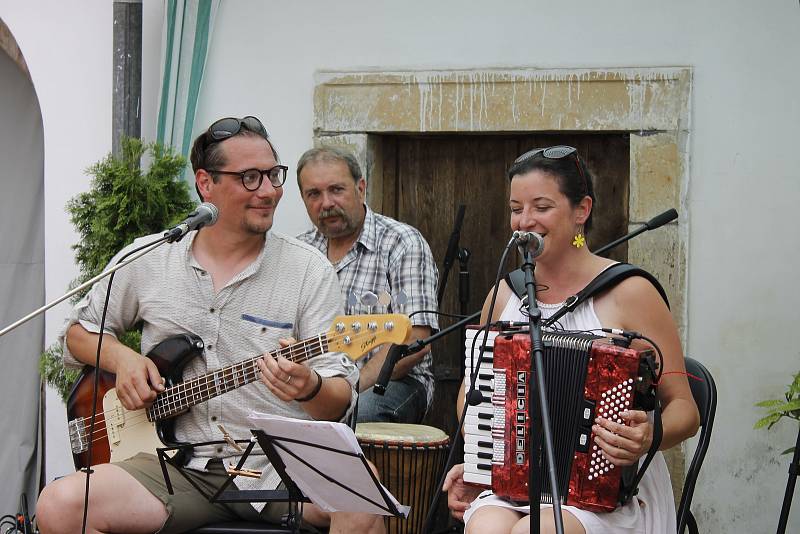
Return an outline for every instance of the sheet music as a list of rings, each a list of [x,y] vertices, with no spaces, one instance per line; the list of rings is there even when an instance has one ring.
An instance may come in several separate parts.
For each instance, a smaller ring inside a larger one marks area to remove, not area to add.
[[[304,441],[311,445],[279,441],[282,445],[327,476],[372,501],[366,500],[329,481],[286,451],[279,447],[275,447],[286,466],[286,472],[308,498],[326,512],[344,511],[391,515],[387,510],[373,503],[386,506],[384,499],[359,457],[317,448],[321,446],[356,454],[363,454],[355,435],[349,426],[336,422],[299,420],[252,411],[248,418],[253,427],[262,430],[274,438],[286,438]],[[411,509],[399,503],[384,486],[380,485],[390,500],[405,517]]]

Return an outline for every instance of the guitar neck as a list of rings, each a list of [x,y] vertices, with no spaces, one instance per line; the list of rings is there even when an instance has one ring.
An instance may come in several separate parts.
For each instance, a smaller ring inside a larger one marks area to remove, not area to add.
[[[255,381],[260,377],[257,363],[263,356],[254,357],[175,385],[158,395],[152,406],[146,410],[149,421],[157,421],[178,415],[191,407]],[[324,353],[328,352],[328,334],[324,333],[317,336],[268,353],[274,357],[281,356],[293,362],[301,363]]]

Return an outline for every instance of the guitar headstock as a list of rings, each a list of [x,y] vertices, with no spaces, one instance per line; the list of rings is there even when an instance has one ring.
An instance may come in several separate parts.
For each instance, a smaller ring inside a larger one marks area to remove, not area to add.
[[[401,314],[367,314],[365,315],[353,315],[337,316],[327,333],[328,350],[332,352],[344,352],[351,360],[356,360],[375,348],[386,343],[403,343],[408,339],[411,333],[411,324],[408,316]]]

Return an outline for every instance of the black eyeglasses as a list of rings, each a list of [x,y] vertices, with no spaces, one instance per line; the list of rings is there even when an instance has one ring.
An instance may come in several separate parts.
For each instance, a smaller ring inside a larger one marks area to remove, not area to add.
[[[533,149],[521,155],[513,161],[515,165],[523,162],[527,160],[540,155],[545,158],[550,159],[562,159],[574,155],[575,164],[584,183],[586,193],[588,194],[588,184],[582,168],[576,148],[564,145],[559,145],[550,147]]]
[[[243,128],[259,135],[268,140],[269,136],[265,128],[259,119],[253,116],[246,116],[241,119],[230,117],[217,120],[209,127],[206,133],[206,147],[212,144],[229,138],[239,133]]]
[[[276,188],[280,187],[285,183],[288,167],[283,165],[278,165],[269,169],[262,170],[256,169],[249,169],[240,172],[209,169],[206,172],[239,176],[245,189],[249,191],[257,191],[261,186],[265,175],[267,176],[272,186]]]

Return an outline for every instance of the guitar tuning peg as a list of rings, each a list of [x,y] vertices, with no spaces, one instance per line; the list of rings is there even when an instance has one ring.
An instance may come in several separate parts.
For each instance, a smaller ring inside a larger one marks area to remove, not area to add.
[[[408,300],[408,298],[406,294],[403,290],[399,290],[397,294],[395,295],[394,300],[394,307],[396,312],[403,313],[404,307]]]
[[[385,290],[380,292],[378,296],[378,302],[384,309],[384,310],[388,312],[388,308],[391,303],[391,295]]]
[[[355,311],[355,307],[358,303],[358,299],[359,300],[354,291],[350,290],[347,295],[346,301],[346,305],[345,314],[349,315],[353,315]]]
[[[361,303],[367,307],[367,313],[370,314],[373,312],[373,307],[378,304],[378,298],[376,294],[370,291],[366,291],[361,298]]]

